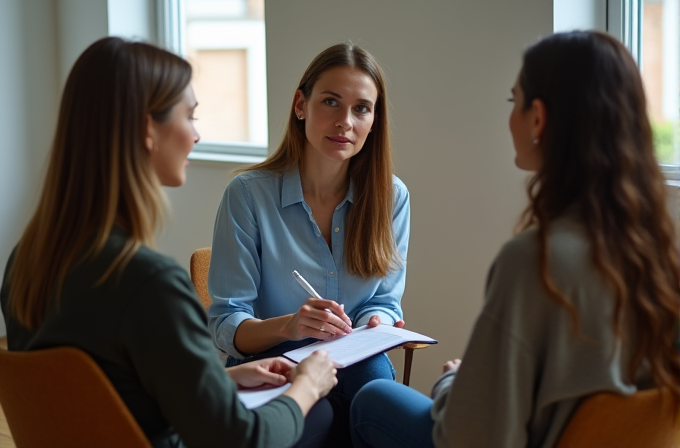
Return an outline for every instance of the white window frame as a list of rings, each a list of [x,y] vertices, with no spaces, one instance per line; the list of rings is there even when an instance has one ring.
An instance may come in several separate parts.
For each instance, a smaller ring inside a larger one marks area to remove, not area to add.
[[[608,15],[607,31],[611,34],[620,39],[629,50],[642,71],[642,31],[643,15],[642,0],[607,0]],[[680,165],[662,164],[660,165],[666,179],[675,181],[680,180]]]
[[[198,141],[188,159],[211,161],[245,163],[251,164],[261,162],[266,158],[268,150],[268,143],[230,142],[208,142]],[[156,11],[158,41],[162,47],[185,58],[184,52],[186,37],[183,25],[186,21],[184,14],[184,0],[157,0]],[[251,110],[249,120],[250,126],[263,126],[266,132],[266,121],[261,118],[267,114],[260,110]],[[248,95],[266,95],[266,88],[262,89],[262,85],[266,86],[266,76],[249,89]]]

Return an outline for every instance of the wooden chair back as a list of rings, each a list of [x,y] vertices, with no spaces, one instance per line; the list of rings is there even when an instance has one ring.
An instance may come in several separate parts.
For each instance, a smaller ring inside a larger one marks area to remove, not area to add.
[[[211,247],[196,249],[192,255],[190,261],[190,277],[201,302],[206,309],[209,307],[212,301],[208,289],[208,274],[211,256]],[[405,355],[403,379],[403,384],[408,386],[409,384],[414,350],[429,347],[429,344],[407,343],[402,346],[405,350]]]
[[[612,393],[597,393],[583,401],[568,424],[556,448],[600,448],[605,447],[628,448],[680,448],[680,421],[678,417],[679,408],[668,390],[650,389],[641,391],[629,396]]]
[[[99,367],[84,351],[71,347],[60,347],[26,352],[8,351],[0,347],[0,402],[15,444],[17,448],[49,447],[54,448],[151,448],[149,441],[108,379]]]

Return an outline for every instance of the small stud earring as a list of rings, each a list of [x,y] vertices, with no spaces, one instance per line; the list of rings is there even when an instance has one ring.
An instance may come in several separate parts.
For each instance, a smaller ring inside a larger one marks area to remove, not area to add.
[[[532,141],[533,145],[538,145],[540,142],[539,138],[533,138]]]
[[[303,114],[297,114],[296,112],[297,119],[300,120],[304,120],[304,116],[301,115]]]

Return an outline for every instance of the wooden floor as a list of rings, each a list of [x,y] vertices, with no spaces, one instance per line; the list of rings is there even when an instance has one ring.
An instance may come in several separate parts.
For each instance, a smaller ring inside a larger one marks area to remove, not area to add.
[[[12,438],[3,412],[0,406],[0,448],[16,448]],[[0,347],[7,349],[6,337],[0,337]]]

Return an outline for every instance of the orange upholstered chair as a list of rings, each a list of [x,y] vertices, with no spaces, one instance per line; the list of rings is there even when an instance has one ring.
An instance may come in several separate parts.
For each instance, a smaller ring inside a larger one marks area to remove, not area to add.
[[[0,348],[0,402],[16,447],[23,448],[47,447],[52,448],[152,448],[148,440],[118,394],[97,364],[84,352],[71,346],[24,352],[14,352]]]
[[[650,389],[628,396],[611,393],[597,393],[584,400],[574,414],[555,448],[602,448],[606,447],[625,448],[680,448],[680,420],[678,420],[678,407],[667,390]]]

